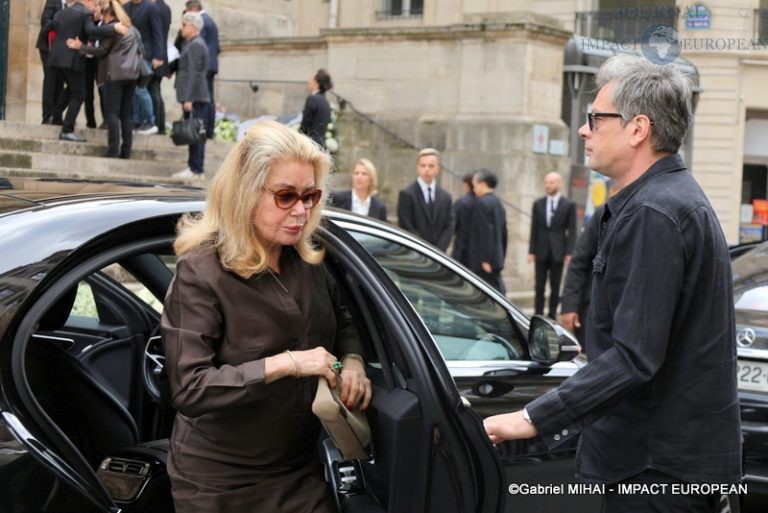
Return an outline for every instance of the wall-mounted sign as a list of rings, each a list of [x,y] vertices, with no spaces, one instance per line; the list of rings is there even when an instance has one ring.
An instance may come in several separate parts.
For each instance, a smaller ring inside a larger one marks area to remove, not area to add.
[[[695,4],[691,6],[687,6],[683,12],[683,16],[686,20],[686,30],[709,30],[711,27],[711,22],[712,18],[711,11],[703,4]]]

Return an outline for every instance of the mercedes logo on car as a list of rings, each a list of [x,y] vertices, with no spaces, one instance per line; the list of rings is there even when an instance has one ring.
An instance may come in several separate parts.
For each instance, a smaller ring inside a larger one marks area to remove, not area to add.
[[[756,335],[754,330],[750,328],[742,328],[737,331],[736,338],[737,344],[741,347],[748,347],[752,345],[756,339]]]

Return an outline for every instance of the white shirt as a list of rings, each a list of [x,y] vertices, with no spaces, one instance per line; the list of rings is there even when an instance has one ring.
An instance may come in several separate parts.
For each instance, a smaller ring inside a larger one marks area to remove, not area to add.
[[[428,184],[421,179],[421,177],[417,177],[417,182],[421,188],[425,203],[428,204],[430,203],[430,189],[431,191],[431,201],[434,201],[435,199],[436,182],[434,181],[430,184]]]
[[[371,199],[369,195],[364,202],[358,196],[354,190],[351,193],[352,202],[352,206],[351,210],[355,213],[367,216],[369,214]]]

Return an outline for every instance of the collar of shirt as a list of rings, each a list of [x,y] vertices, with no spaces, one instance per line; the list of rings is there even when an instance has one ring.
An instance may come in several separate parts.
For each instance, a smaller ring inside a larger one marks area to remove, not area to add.
[[[428,188],[432,187],[432,198],[434,202],[436,195],[436,189],[437,185],[435,181],[430,184],[428,184],[421,179],[421,177],[417,177],[417,182],[422,192],[423,197],[426,203],[429,197],[428,192]]]
[[[673,154],[662,158],[658,160],[644,173],[636,180],[625,187],[607,201],[605,210],[609,213],[608,216],[615,216],[626,204],[643,186],[646,183],[655,177],[669,172],[678,171],[686,168],[685,162],[680,154]]]
[[[369,195],[364,202],[359,197],[355,192],[356,191],[351,191],[352,201],[352,206],[351,210],[355,213],[363,215],[368,215],[370,207],[371,199]]]
[[[556,210],[556,209],[559,204],[560,198],[563,196],[559,192],[552,196],[547,196],[549,203],[549,200],[553,201],[553,211]]]

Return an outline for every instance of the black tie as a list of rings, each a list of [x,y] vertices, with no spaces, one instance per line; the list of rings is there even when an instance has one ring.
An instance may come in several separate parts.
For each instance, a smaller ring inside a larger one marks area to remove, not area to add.
[[[431,186],[427,188],[427,198],[428,196],[427,205],[427,209],[430,216],[431,217],[433,217],[434,213],[434,205],[432,193],[432,188]]]

